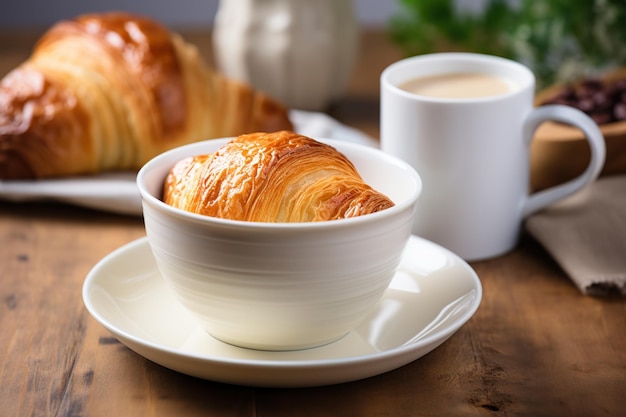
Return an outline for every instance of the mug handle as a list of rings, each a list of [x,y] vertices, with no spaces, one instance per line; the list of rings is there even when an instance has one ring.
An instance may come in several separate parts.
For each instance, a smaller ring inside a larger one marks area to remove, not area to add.
[[[591,154],[591,160],[585,171],[577,177],[566,182],[532,194],[526,200],[522,212],[524,218],[545,207],[574,193],[597,179],[604,164],[606,152],[604,138],[595,122],[585,113],[575,108],[563,105],[546,105],[531,110],[524,123],[524,137],[529,147],[538,126],[547,120],[562,122],[577,127],[582,130],[590,146]]]

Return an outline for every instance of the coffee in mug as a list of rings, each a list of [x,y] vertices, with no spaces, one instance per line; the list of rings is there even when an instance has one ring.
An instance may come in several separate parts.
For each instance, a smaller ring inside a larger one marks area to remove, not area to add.
[[[502,77],[479,73],[452,73],[415,78],[401,83],[398,87],[409,92],[414,94],[436,98],[449,98],[456,99],[473,98],[495,96],[515,91],[518,87],[513,81]]]
[[[381,75],[381,149],[405,160],[418,171],[423,181],[423,191],[417,203],[413,233],[448,248],[467,260],[485,259],[505,253],[515,246],[523,220],[533,213],[576,192],[596,179],[602,168],[605,156],[605,143],[598,127],[586,114],[571,107],[556,105],[534,108],[535,78],[531,71],[519,63],[499,57],[469,53],[437,53],[404,59],[386,68]],[[576,126],[582,130],[590,145],[591,159],[586,171],[577,178],[549,189],[529,195],[530,181],[530,144],[539,125],[548,119]]]

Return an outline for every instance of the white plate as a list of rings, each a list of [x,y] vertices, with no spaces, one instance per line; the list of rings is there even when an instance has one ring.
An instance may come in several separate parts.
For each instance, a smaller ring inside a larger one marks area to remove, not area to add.
[[[39,180],[16,180],[10,181],[0,180],[0,200],[19,202],[50,200],[116,213],[138,216],[142,215],[141,200],[136,184],[136,172],[106,172],[99,175]],[[378,143],[373,139],[358,130],[342,124],[333,118],[323,113],[297,110],[290,110],[290,117],[294,125],[294,130],[302,134],[315,138],[328,138],[377,147]]]
[[[430,352],[444,342],[472,317],[481,302],[482,290],[479,278],[467,263],[446,249],[413,235],[406,249],[398,272],[377,308],[353,331],[337,342],[313,349],[284,352],[259,351],[240,348],[220,342],[203,331],[196,321],[170,294],[157,269],[147,241],[145,237],[125,245],[103,258],[88,274],[83,287],[83,300],[90,314],[124,344],[142,356],[165,367],[190,375],[210,380],[243,385],[281,387],[298,387],[334,384],[361,379],[392,370],[413,361]]]

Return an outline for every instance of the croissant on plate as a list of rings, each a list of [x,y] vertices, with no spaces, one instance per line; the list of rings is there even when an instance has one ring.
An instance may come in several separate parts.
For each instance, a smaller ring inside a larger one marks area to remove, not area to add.
[[[287,111],[281,104],[246,85],[224,77],[204,63],[195,47],[153,20],[125,13],[111,13],[85,15],[58,23],[42,36],[27,60],[3,78],[0,84],[0,179],[24,179],[72,175],[115,170],[137,169],[153,156],[166,150],[190,142],[263,130],[270,131],[292,128]]]
[[[164,203],[194,213],[227,219],[262,222],[306,222],[330,220],[353,217],[383,210],[395,205],[389,198],[365,184],[351,161],[333,147],[310,138],[288,131],[270,133],[254,133],[239,136],[209,155],[200,155],[184,159],[176,164],[165,179],[163,194]]]

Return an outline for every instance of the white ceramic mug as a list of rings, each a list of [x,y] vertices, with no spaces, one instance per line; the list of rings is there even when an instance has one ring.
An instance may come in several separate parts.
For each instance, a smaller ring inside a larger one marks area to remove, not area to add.
[[[516,246],[523,218],[579,190],[596,179],[604,163],[605,155],[604,139],[596,124],[586,114],[571,107],[552,105],[534,108],[535,77],[528,68],[516,62],[499,57],[469,53],[437,53],[404,59],[389,66],[381,75],[381,149],[406,160],[417,170],[423,180],[423,191],[417,205],[413,233],[440,244],[468,260],[484,259],[504,254]],[[529,149],[535,130],[546,120],[558,121],[576,126],[584,132],[591,149],[591,160],[585,172],[573,180],[529,195],[530,170]],[[468,98],[451,98],[431,97],[407,91],[403,84],[412,79],[450,74],[480,74],[498,77],[510,84],[509,91],[491,96]]]

